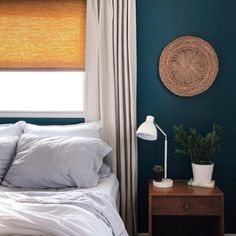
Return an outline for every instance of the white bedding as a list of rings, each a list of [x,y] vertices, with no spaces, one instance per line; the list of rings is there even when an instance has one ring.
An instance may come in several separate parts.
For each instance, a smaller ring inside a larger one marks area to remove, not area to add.
[[[102,192],[110,195],[114,198],[117,208],[118,209],[119,209],[120,201],[119,187],[119,183],[117,178],[115,174],[114,173],[110,173],[110,175],[106,178],[100,178],[100,180],[98,186],[90,188],[87,188],[87,190],[96,191]]]
[[[100,178],[99,183],[96,187],[86,188],[79,188],[81,189],[75,188],[66,188],[58,190],[58,189],[49,190],[47,189],[36,189],[29,191],[32,192],[36,191],[45,192],[55,192],[79,191],[86,191],[101,192],[109,195],[113,197],[115,201],[118,210],[119,208],[119,203],[120,199],[119,190],[119,183],[117,178],[115,174],[114,173],[110,173],[108,177],[104,178]],[[0,193],[3,192],[16,192],[27,191],[27,189],[21,188],[12,188],[1,186],[0,187]]]
[[[110,174],[108,178],[101,179],[99,185],[96,187],[84,189],[72,189],[35,191],[25,191],[17,189],[12,189],[4,187],[0,187],[0,235],[35,235],[78,236],[90,236],[94,235],[103,236],[124,236],[128,235],[117,211],[115,202],[118,198],[118,182],[114,174]]]

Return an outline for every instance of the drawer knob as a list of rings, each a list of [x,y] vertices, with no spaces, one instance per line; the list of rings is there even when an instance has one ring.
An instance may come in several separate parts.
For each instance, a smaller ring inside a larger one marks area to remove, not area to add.
[[[189,205],[186,203],[184,203],[183,207],[185,211],[186,209],[186,211],[190,209]]]

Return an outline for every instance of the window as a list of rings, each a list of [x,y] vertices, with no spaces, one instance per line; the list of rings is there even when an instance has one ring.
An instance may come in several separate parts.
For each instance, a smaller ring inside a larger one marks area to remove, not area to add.
[[[0,78],[1,89],[0,96],[0,116],[21,117],[35,116],[38,117],[82,117],[84,113],[84,72],[76,71],[6,71],[2,72]]]
[[[83,116],[84,110],[84,81],[85,59],[85,37],[86,15],[86,0],[36,0],[32,1],[26,0],[4,0],[0,2],[0,82],[1,86],[0,99],[0,116],[35,117],[79,117]]]

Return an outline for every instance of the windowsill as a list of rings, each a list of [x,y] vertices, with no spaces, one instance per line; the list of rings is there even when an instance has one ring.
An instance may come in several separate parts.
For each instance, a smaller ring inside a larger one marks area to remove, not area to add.
[[[83,112],[0,112],[0,117],[20,117],[35,118],[33,117],[42,118],[40,117],[45,118],[84,118],[84,116],[85,116]]]

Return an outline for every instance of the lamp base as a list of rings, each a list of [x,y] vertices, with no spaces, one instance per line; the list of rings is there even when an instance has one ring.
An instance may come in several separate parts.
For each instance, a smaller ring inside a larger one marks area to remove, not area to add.
[[[167,179],[163,178],[161,182],[156,182],[158,181],[153,180],[153,186],[160,188],[168,188],[173,186],[173,180],[171,179]]]

